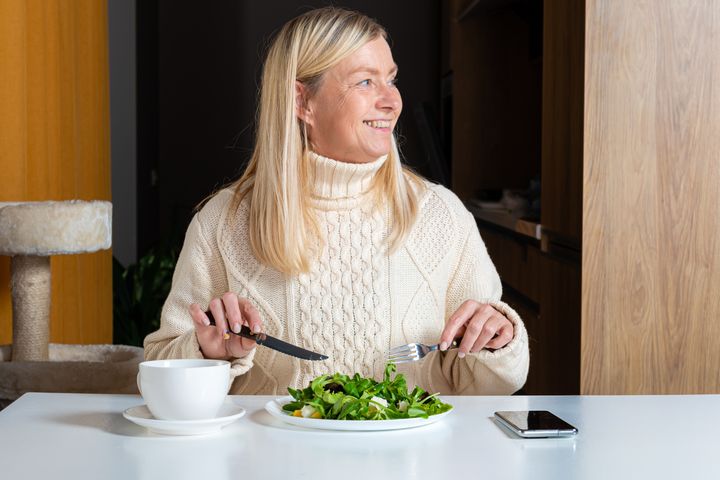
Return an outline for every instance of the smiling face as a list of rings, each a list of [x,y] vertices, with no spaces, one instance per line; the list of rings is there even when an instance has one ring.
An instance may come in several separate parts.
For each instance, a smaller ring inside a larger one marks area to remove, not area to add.
[[[317,92],[309,94],[305,86],[297,82],[297,93],[305,99],[304,107],[298,106],[297,114],[306,124],[311,148],[318,154],[341,161],[352,163],[367,163],[389,153],[392,143],[392,133],[402,109],[402,100],[396,85],[397,67],[393,59],[388,43],[381,37],[367,43],[324,73]]]

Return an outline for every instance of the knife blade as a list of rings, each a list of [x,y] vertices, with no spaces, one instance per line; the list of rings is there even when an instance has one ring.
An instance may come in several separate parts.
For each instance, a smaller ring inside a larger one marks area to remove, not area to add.
[[[259,345],[262,345],[288,355],[307,360],[325,360],[330,357],[304,349],[263,333],[252,333],[248,326],[243,325],[238,333],[228,330],[227,333],[232,333],[239,336],[253,340]],[[206,311],[205,313],[210,321],[210,325],[216,325],[214,317],[210,311]]]

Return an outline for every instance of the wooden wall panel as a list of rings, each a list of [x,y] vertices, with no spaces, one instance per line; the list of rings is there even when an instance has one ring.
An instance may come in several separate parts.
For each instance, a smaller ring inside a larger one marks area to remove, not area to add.
[[[110,200],[109,113],[106,1],[101,0],[0,0],[0,106],[0,170],[2,177],[0,201],[62,200],[73,199]],[[52,257],[51,341],[65,343],[108,343],[112,341],[112,267],[110,250],[92,254]],[[12,331],[9,284],[9,258],[0,256],[0,344],[10,343]]]
[[[633,2],[622,0],[587,0],[585,86],[584,185],[581,390],[582,394],[720,393],[720,212],[720,3],[714,0]]]

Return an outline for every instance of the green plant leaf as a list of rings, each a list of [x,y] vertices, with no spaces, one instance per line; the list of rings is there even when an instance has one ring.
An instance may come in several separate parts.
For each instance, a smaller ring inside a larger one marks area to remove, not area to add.
[[[142,346],[145,336],[159,328],[161,310],[168,295],[171,287],[173,274],[179,251],[178,247],[165,246],[151,249],[134,264],[124,267],[117,259],[113,257],[113,343],[138,346]]]

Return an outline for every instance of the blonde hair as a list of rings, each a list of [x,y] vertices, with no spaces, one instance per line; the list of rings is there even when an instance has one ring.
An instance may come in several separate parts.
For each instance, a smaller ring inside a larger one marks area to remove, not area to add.
[[[263,263],[289,275],[308,271],[312,261],[317,254],[313,247],[319,239],[316,215],[309,204],[310,194],[310,173],[307,155],[309,146],[304,124],[296,115],[296,80],[304,84],[310,96],[316,92],[325,72],[368,42],[379,37],[388,38],[385,30],[377,22],[359,13],[335,7],[326,7],[310,11],[293,19],[284,25],[272,42],[264,65],[261,86],[255,148],[248,166],[240,179],[234,184],[235,192],[233,207],[237,208],[245,197],[249,198],[249,235],[253,254]],[[392,229],[388,240],[390,251],[396,250],[404,241],[417,216],[418,200],[416,190],[424,186],[422,179],[402,165],[394,134],[387,159],[374,178],[373,188],[377,197],[391,204]]]

